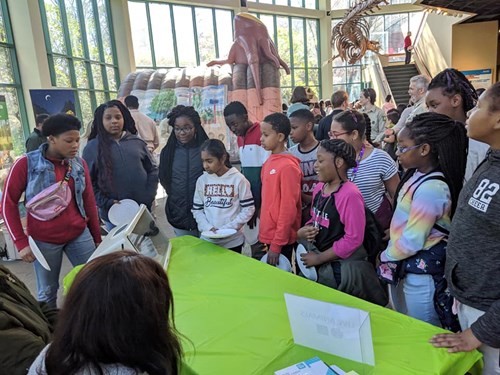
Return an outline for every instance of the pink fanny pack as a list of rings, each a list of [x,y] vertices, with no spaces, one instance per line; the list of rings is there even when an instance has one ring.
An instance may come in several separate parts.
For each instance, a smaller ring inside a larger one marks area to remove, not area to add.
[[[70,202],[72,197],[72,193],[68,183],[71,172],[71,162],[68,162],[68,168],[64,178],[61,182],[55,183],[40,192],[27,202],[25,206],[30,215],[41,221],[48,221],[54,218],[60,214],[66,209]]]

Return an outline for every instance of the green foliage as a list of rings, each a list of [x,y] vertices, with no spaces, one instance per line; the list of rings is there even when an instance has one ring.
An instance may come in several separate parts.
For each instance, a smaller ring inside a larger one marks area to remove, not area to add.
[[[199,112],[200,117],[202,121],[202,123],[206,124],[211,123],[214,119],[214,112],[212,108],[206,107]]]
[[[157,118],[164,118],[167,113],[177,104],[177,100],[174,89],[167,89],[161,91],[155,96],[151,102],[149,109],[152,113],[152,117]]]

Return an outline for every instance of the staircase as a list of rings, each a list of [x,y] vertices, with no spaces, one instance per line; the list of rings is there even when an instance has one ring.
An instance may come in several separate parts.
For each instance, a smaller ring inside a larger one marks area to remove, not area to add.
[[[419,74],[415,64],[410,64],[406,65],[400,65],[388,66],[383,68],[386,78],[391,90],[394,102],[398,105],[401,104],[407,104],[410,98],[408,94],[408,90],[410,78]]]

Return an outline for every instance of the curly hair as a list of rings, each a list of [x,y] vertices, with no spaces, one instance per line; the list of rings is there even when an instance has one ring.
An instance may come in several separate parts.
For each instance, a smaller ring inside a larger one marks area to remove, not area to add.
[[[463,73],[453,68],[447,68],[435,76],[431,81],[428,87],[428,90],[437,88],[441,88],[444,95],[451,97],[458,94],[462,99],[464,112],[466,113],[475,106],[478,98],[477,92],[470,82]]]
[[[291,131],[291,125],[288,117],[281,113],[272,113],[265,117],[263,121],[271,125],[272,129],[277,133],[281,133],[285,135],[285,139],[288,139]]]
[[[343,159],[348,169],[353,168],[357,165],[356,158],[356,152],[353,146],[343,140],[339,139],[332,139],[328,140],[322,140],[320,143],[320,147],[333,155],[334,159],[338,157]]]
[[[208,138],[207,134],[202,126],[200,117],[197,111],[192,106],[176,105],[167,116],[169,126],[174,127],[176,120],[181,117],[188,117],[193,124],[195,129],[194,141],[197,147],[200,147]],[[177,147],[177,139],[174,132],[174,134],[170,136],[165,146],[161,152],[160,157],[159,178],[160,182],[169,195],[171,185],[173,160],[174,160],[175,151]]]
[[[112,173],[113,175],[113,165],[111,152],[113,139],[106,130],[103,123],[103,119],[106,109],[113,108],[118,108],[122,115],[124,123],[123,130],[132,134],[137,134],[135,122],[128,109],[123,103],[117,100],[111,100],[97,107],[94,113],[94,117],[90,134],[88,138],[89,141],[95,138],[98,138],[98,185],[101,190],[106,193],[110,193],[113,188]]]
[[[452,208],[451,215],[455,212],[459,194],[462,188],[463,184],[466,166],[468,147],[468,139],[466,134],[466,130],[462,123],[451,119],[445,115],[430,112],[415,116],[411,123],[406,125],[408,137],[413,140],[415,144],[429,144],[431,148],[431,152],[438,169],[443,173],[450,190],[452,201]],[[405,183],[408,178],[403,178],[400,183],[400,187]],[[409,170],[405,176],[412,175],[415,170]]]

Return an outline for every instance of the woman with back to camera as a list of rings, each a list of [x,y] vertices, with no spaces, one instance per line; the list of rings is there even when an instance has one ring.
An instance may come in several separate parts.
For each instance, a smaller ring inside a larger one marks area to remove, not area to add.
[[[89,140],[83,152],[83,158],[87,161],[92,179],[93,187],[101,217],[105,222],[108,230],[114,227],[108,217],[108,212],[112,205],[123,199],[130,199],[140,204],[144,204],[150,209],[155,198],[158,184],[158,168],[153,160],[145,142],[137,136],[137,132],[134,121],[128,109],[119,100],[112,100],[99,106],[95,111],[93,124]]]
[[[188,235],[199,237],[198,227],[192,213],[193,201],[197,180],[204,172],[201,156],[201,145],[209,138],[202,126],[200,117],[193,107],[189,106],[177,105],[167,116],[169,125],[173,128],[174,137],[170,137],[166,145],[162,150],[160,155],[159,178],[168,195],[165,207],[167,220],[172,225],[177,236]]]
[[[54,332],[53,341],[43,350],[29,369],[28,375],[137,375],[145,373],[149,375],[177,375],[180,371],[181,356],[182,350],[173,319],[173,296],[165,270],[155,260],[131,251],[119,251],[96,258],[81,269],[71,286]]]

